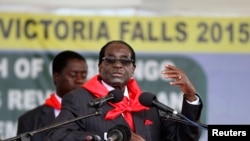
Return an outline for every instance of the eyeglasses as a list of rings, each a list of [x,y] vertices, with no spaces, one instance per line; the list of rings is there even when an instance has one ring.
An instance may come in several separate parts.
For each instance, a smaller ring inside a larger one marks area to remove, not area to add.
[[[115,61],[119,61],[122,65],[126,66],[124,65],[128,65],[134,62],[134,60],[133,59],[125,58],[116,59],[115,57],[103,57],[102,60],[109,64],[113,64],[117,62]]]

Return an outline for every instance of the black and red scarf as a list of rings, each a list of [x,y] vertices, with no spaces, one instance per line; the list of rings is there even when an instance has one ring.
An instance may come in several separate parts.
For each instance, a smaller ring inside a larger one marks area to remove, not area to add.
[[[61,104],[56,97],[57,96],[53,93],[52,93],[49,98],[48,97],[45,101],[45,105],[49,106],[55,109],[60,110],[61,108]]]
[[[148,108],[140,104],[139,99],[139,97],[142,92],[137,83],[135,80],[136,79],[131,78],[128,83],[127,86],[128,87],[129,99],[130,104],[128,105],[126,101],[126,100],[125,96],[122,101],[117,103],[113,103],[109,102],[109,104],[113,106],[115,108],[109,111],[108,111],[105,117],[106,120],[110,120],[114,119],[120,115],[123,114],[125,119],[131,128],[133,130],[134,130],[134,126],[131,112],[137,112],[143,110],[148,109]],[[96,75],[84,84],[83,87],[87,89],[87,90],[91,92],[91,94],[98,98],[102,97],[107,95],[109,91],[107,89],[101,82],[99,78],[101,77],[98,75]]]

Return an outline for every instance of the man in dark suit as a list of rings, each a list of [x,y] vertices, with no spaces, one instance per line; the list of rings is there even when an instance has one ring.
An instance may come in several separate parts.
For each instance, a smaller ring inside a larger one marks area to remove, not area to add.
[[[86,61],[84,57],[77,53],[72,51],[67,50],[61,52],[57,54],[53,60],[52,65],[53,80],[56,89],[55,93],[52,93],[49,98],[47,98],[44,104],[37,107],[25,113],[19,117],[18,121],[18,125],[17,134],[28,132],[44,127],[50,124],[55,118],[59,113],[61,109],[61,98],[70,91],[76,88],[81,87],[84,82],[86,81],[88,72],[88,67]],[[31,139],[33,141],[43,141],[46,134],[46,132],[41,132],[33,135]]]
[[[88,136],[99,136],[102,140],[106,140],[108,131],[119,125],[125,125],[130,128],[132,136],[130,141],[198,141],[200,134],[200,129],[195,126],[185,124],[178,122],[165,120],[161,117],[157,108],[153,107],[146,107],[140,104],[139,97],[142,92],[133,76],[136,66],[136,58],[134,50],[130,45],[123,41],[116,40],[109,42],[102,47],[99,54],[99,61],[98,65],[99,69],[99,73],[84,84],[82,88],[78,88],[72,91],[63,98],[62,103],[62,110],[57,118],[56,117],[55,123],[65,121],[74,118],[95,113],[100,108],[102,114],[98,116],[94,116],[76,121],[51,130],[47,135],[47,141],[83,141]],[[182,114],[184,115],[193,121],[198,122],[199,120],[202,108],[202,104],[201,100],[197,94],[195,89],[184,72],[175,66],[167,65],[162,73],[165,78],[173,79],[174,81],[170,82],[170,85],[176,85],[180,87],[184,95],[183,101]],[[89,101],[98,98],[106,96],[113,89],[120,89],[124,96],[122,102],[113,103],[110,101],[103,103],[98,107],[92,107],[88,105]]]

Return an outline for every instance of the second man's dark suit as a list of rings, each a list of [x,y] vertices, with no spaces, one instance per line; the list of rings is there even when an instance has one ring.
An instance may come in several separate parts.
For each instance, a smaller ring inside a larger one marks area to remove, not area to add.
[[[19,135],[19,134],[33,131],[39,129],[48,125],[52,123],[55,118],[54,110],[55,109],[46,105],[41,105],[32,110],[27,112],[21,116],[19,117],[18,122],[17,134]],[[35,136],[31,137],[32,141],[43,141],[45,136],[46,136],[46,132],[42,132],[38,133],[33,135]]]

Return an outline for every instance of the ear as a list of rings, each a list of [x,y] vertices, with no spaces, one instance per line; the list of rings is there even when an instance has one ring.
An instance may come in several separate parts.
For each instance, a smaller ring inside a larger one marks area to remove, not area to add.
[[[101,62],[99,65],[98,63],[98,69],[99,75],[102,68]]]
[[[135,69],[136,69],[136,65],[134,65],[133,64],[132,69],[131,77],[133,77]]]
[[[58,80],[59,82],[58,78],[59,80],[59,74],[57,73],[53,73],[53,79],[55,84]]]

